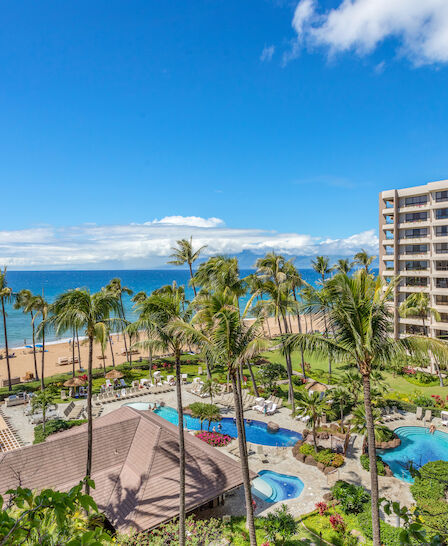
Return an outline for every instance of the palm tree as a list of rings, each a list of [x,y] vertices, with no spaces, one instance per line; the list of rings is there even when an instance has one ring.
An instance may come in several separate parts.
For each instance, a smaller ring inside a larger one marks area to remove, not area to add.
[[[366,274],[370,274],[370,270],[369,268],[376,258],[376,256],[370,255],[369,255],[365,249],[360,249],[362,250],[355,254],[354,259],[355,263],[361,267],[365,270]]]
[[[321,285],[324,286],[326,278],[329,276],[332,271],[332,269],[329,264],[329,260],[328,257],[322,256],[317,256],[312,262],[312,268],[315,272],[319,274],[321,278]]]
[[[14,309],[22,309],[23,313],[30,314],[32,329],[32,338],[33,354],[35,374],[36,380],[39,380],[39,375],[37,365],[37,361],[35,341],[35,336],[36,334],[34,320],[33,321],[34,316],[33,303],[34,297],[31,291],[27,289],[23,289],[16,294],[16,299],[14,305]]]
[[[147,340],[135,343],[135,345],[159,350],[172,352],[174,356],[175,366],[178,421],[179,443],[179,469],[180,473],[179,484],[179,542],[180,546],[185,546],[185,462],[184,427],[181,381],[181,355],[183,343],[182,334],[173,327],[173,325],[186,324],[190,321],[191,309],[185,307],[185,295],[183,287],[175,288],[171,286],[154,293],[140,304],[140,318],[132,325],[137,329],[141,326],[148,331],[149,336]]]
[[[348,259],[338,259],[336,264],[334,268],[334,270],[340,273],[346,274],[350,274],[350,273],[353,268],[353,262]]]
[[[376,468],[375,436],[371,394],[371,372],[376,366],[385,365],[395,356],[413,347],[417,350],[419,340],[408,338],[401,340],[395,340],[390,336],[392,321],[389,302],[397,281],[392,281],[385,287],[381,278],[375,279],[362,268],[352,277],[342,274],[338,274],[326,284],[334,303],[328,308],[328,318],[335,337],[331,338],[312,334],[297,334],[290,336],[289,341],[292,348],[302,347],[306,350],[324,354],[331,353],[341,360],[355,364],[362,377],[364,397],[365,419],[367,431],[371,477],[371,489],[373,540],[374,546],[381,546],[378,505],[378,478]],[[430,340],[424,340],[427,346]]]
[[[409,295],[401,304],[399,308],[399,312],[402,317],[419,317],[422,321],[423,335],[426,335],[426,325],[425,321],[428,315],[432,315],[436,321],[440,321],[440,315],[438,311],[430,306],[430,302],[428,294],[423,292],[417,292]]]
[[[189,268],[191,281],[191,285],[193,289],[195,297],[197,295],[192,266],[194,262],[198,259],[200,254],[208,245],[204,245],[195,251],[193,249],[192,241],[192,237],[189,239],[191,240],[183,239],[177,241],[177,247],[172,247],[173,254],[170,256],[174,259],[167,263],[175,265],[181,266],[187,263]]]
[[[46,414],[47,410],[50,406],[54,404],[55,397],[55,393],[49,389],[45,389],[36,394],[31,400],[31,405],[33,413],[37,409],[42,409],[42,427],[45,435],[46,423]]]
[[[44,376],[45,378],[45,348],[46,332],[47,322],[49,310],[49,305],[43,296],[35,296],[29,305],[35,310],[34,320],[36,320],[40,315],[41,319],[37,332],[42,341],[41,371],[41,390],[45,390]]]
[[[79,329],[83,329],[88,340],[89,347],[88,366],[87,416],[88,420],[88,438],[86,468],[85,476],[89,479],[91,475],[92,465],[93,436],[92,395],[93,344],[95,339],[105,339],[108,331],[108,326],[112,321],[110,314],[119,312],[119,302],[116,296],[110,291],[102,290],[93,294],[86,289],[76,289],[67,291],[58,297],[52,307],[52,315],[48,321],[55,327],[56,333],[60,333],[71,329],[75,326]],[[89,494],[90,488],[89,481],[86,479],[86,493]]]
[[[344,414],[344,410],[350,399],[349,394],[345,388],[340,387],[331,389],[330,398],[339,405],[340,414],[341,428],[343,428]]]
[[[261,322],[257,319],[249,327],[245,324],[240,315],[238,308],[232,304],[233,299],[229,294],[218,293],[213,296],[215,311],[208,333],[204,333],[193,324],[177,323],[174,327],[183,335],[185,340],[190,340],[196,343],[208,346],[216,360],[226,365],[231,379],[233,390],[239,449],[243,478],[247,519],[247,524],[251,546],[256,546],[256,539],[250,480],[242,404],[241,387],[239,370],[243,364],[265,351],[269,342],[263,338]]]
[[[122,324],[125,324],[126,319],[124,306],[123,303],[123,294],[132,295],[133,291],[128,287],[122,286],[121,279],[119,278],[113,278],[108,284],[104,290],[109,291],[119,300],[119,305],[117,311],[122,320]],[[130,354],[128,351],[128,346],[125,332],[123,331],[123,337],[125,348],[126,358],[128,362],[130,359]]]
[[[206,395],[211,398],[211,404],[213,404],[213,396],[215,396],[219,394],[220,390],[220,385],[215,380],[211,379],[207,379],[203,382],[200,393]]]
[[[322,418],[325,412],[328,408],[326,401],[325,393],[302,391],[297,392],[298,404],[298,412],[300,415],[307,416],[312,427],[313,435],[313,441],[316,452],[318,450],[316,433],[316,429],[319,425]]]
[[[2,310],[5,343],[6,355],[7,369],[9,390],[12,390],[11,376],[9,356],[9,352],[7,330],[7,324],[6,317],[5,304],[11,300],[12,296],[12,289],[7,286],[7,282],[6,275],[7,269],[5,266],[2,272],[0,268],[0,298]]]

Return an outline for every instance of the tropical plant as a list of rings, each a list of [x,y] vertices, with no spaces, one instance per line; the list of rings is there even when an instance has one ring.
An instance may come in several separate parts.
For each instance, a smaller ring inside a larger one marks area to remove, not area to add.
[[[352,262],[348,259],[338,259],[335,266],[334,265],[334,270],[340,273],[346,274],[350,274],[350,273],[353,268],[353,262]]]
[[[291,538],[297,533],[298,523],[291,514],[286,504],[282,504],[281,506],[268,514],[263,522],[263,527],[266,534],[266,538],[274,544],[282,545],[286,543],[287,540]]]
[[[49,311],[49,305],[42,294],[34,297],[30,305],[31,305],[35,312],[34,319],[35,320],[39,317],[41,318],[39,326],[37,330],[38,335],[41,339],[42,343],[41,364],[41,389],[44,390],[45,388],[44,378],[45,376],[45,348],[46,336],[47,322]]]
[[[244,428],[240,376],[239,371],[242,365],[266,350],[268,343],[262,336],[262,325],[258,319],[248,326],[241,317],[237,306],[233,305],[234,299],[233,294],[224,292],[225,293],[215,293],[212,297],[208,312],[213,318],[208,325],[208,330],[206,334],[193,324],[177,323],[176,327],[178,332],[183,334],[185,340],[190,340],[207,348],[213,356],[214,360],[227,367],[233,389],[239,449],[241,463],[245,497],[247,523],[251,546],[256,546],[256,539],[247,451]]]
[[[9,349],[8,345],[7,324],[6,317],[5,304],[11,300],[12,296],[12,289],[7,284],[7,279],[6,277],[7,269],[8,268],[4,267],[3,272],[0,268],[0,299],[2,311],[3,324],[4,330],[4,335],[6,355],[7,370],[8,380],[8,387],[10,391],[12,390]]]
[[[33,413],[37,410],[42,410],[42,422],[43,434],[45,434],[46,420],[46,414],[49,407],[54,404],[55,398],[55,393],[53,389],[47,388],[34,395],[31,400],[31,406]]]
[[[185,451],[183,421],[183,411],[181,381],[181,367],[180,360],[184,339],[178,327],[187,326],[191,318],[191,309],[186,306],[185,293],[183,287],[169,285],[152,294],[139,305],[140,317],[133,325],[137,329],[141,326],[148,332],[149,338],[134,344],[138,346],[169,352],[174,355],[176,382],[176,388],[178,419],[179,445],[179,471],[180,475],[179,482],[179,542],[181,546],[185,546]]]
[[[367,432],[371,473],[371,492],[374,546],[381,545],[378,506],[378,479],[376,469],[375,429],[372,411],[371,388],[370,381],[372,370],[387,363],[393,357],[408,351],[427,351],[429,346],[434,348],[437,340],[409,338],[394,340],[391,335],[392,321],[389,303],[397,281],[393,280],[386,287],[380,278],[375,279],[362,268],[351,277],[341,274],[335,275],[327,284],[326,288],[330,291],[332,304],[328,309],[328,317],[333,337],[329,338],[320,335],[306,334],[295,334],[289,337],[289,343],[292,348],[302,347],[307,351],[314,351],[323,355],[331,353],[341,361],[355,364],[362,377],[364,398],[365,424]],[[439,339],[436,351],[446,354],[446,346]]]
[[[221,391],[221,387],[219,383],[213,379],[206,378],[202,383],[200,391],[201,395],[205,395],[211,398],[211,404],[213,404],[213,396],[217,396]]]
[[[195,403],[190,404],[189,408],[191,412],[191,416],[200,420],[201,431],[202,429],[203,421],[208,421],[208,431],[210,428],[212,421],[221,421],[222,417],[219,409],[217,405],[198,402],[193,402]]]
[[[365,249],[360,249],[362,250],[355,254],[354,259],[355,263],[359,266],[363,268],[366,274],[369,275],[370,273],[370,267],[376,258],[376,256],[370,255],[369,255]]]
[[[277,385],[277,381],[287,378],[287,372],[283,365],[275,363],[269,363],[262,366],[258,369],[258,379],[261,384],[266,391],[273,392]]]
[[[305,416],[309,418],[309,422],[312,427],[313,435],[313,441],[316,452],[318,450],[317,441],[316,429],[319,425],[322,418],[328,406],[326,402],[326,397],[325,393],[302,391],[300,391],[296,393],[298,408],[298,412],[301,416]]]
[[[194,262],[198,259],[201,253],[207,246],[206,244],[202,246],[196,250],[193,250],[192,237],[189,239],[191,240],[183,239],[177,241],[177,247],[172,248],[173,253],[171,256],[173,259],[167,263],[179,266],[186,264],[188,264],[190,275],[191,281],[191,285],[193,289],[195,297],[197,294],[196,287],[194,282],[194,278],[192,266]]]
[[[87,289],[69,290],[57,297],[52,307],[52,315],[47,321],[53,326],[58,334],[71,329],[75,326],[79,329],[83,329],[88,341],[88,369],[87,406],[88,428],[87,456],[86,469],[86,493],[89,494],[89,480],[91,475],[92,463],[93,435],[92,400],[92,379],[93,357],[93,346],[95,339],[106,338],[109,326],[113,322],[121,319],[111,319],[110,314],[119,312],[117,296],[110,291],[102,290],[93,294]]]
[[[30,314],[32,330],[32,341],[33,355],[35,375],[36,380],[39,380],[39,375],[37,365],[37,361],[35,339],[36,332],[35,331],[35,326],[33,318],[34,317],[33,302],[34,297],[31,291],[27,289],[22,289],[16,294],[15,298],[14,309],[21,310],[26,314]]]
[[[128,287],[122,286],[121,279],[119,278],[113,278],[104,289],[108,291],[117,298],[119,304],[116,311],[121,319],[122,319],[121,324],[126,325],[126,316],[123,301],[123,294],[130,296],[133,294],[132,289]],[[124,329],[122,333],[123,337],[127,361],[131,362],[132,358],[132,354],[128,350],[128,346],[125,331],[124,333]]]
[[[340,480],[338,480],[332,489],[333,497],[339,501],[342,509],[345,514],[356,514],[362,511],[365,503],[369,501],[369,495],[362,486],[353,484]]]
[[[422,321],[423,332],[426,332],[426,320],[430,314],[438,321],[440,321],[440,315],[438,311],[430,305],[429,295],[424,292],[417,292],[409,295],[400,305],[399,310],[400,315],[405,318],[410,317],[419,317]]]
[[[89,480],[89,487],[94,488],[94,483],[86,478],[67,492],[61,492],[48,489],[38,492],[20,487],[6,492],[9,496],[8,503],[0,496],[0,545],[5,546],[44,544],[49,545],[64,544],[68,546],[85,545],[99,546],[112,543],[112,537],[94,522],[93,516],[98,516],[98,508],[92,498],[81,491]]]

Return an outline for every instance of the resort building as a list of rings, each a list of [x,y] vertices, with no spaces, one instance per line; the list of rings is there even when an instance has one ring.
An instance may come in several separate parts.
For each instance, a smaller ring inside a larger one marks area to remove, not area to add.
[[[154,528],[178,516],[179,492],[178,428],[164,419],[148,411],[140,411],[123,405],[118,409],[96,419],[93,424],[94,433],[92,478],[96,487],[91,493],[99,508],[105,515],[112,526],[119,532],[144,531]],[[0,494],[4,495],[7,490],[19,486],[39,490],[46,488],[66,491],[81,481],[85,474],[87,443],[87,423],[50,436],[45,442],[0,454]],[[186,463],[186,508],[188,512],[203,508],[210,508],[224,502],[225,494],[242,485],[241,464],[215,448],[186,432],[185,437]]]
[[[448,337],[448,179],[405,189],[382,191],[379,197],[379,251],[380,273],[386,280],[392,276],[400,276],[401,280],[395,290],[394,299],[394,332],[396,337],[422,333],[436,337]],[[423,324],[422,317],[400,317],[398,307],[409,295],[416,292],[423,292],[429,295],[429,304],[440,313],[440,320],[436,321],[433,316],[426,317]]]

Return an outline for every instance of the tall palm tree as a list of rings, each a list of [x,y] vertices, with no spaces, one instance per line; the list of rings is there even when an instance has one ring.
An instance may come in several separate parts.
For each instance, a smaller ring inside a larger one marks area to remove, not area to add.
[[[142,327],[148,331],[149,338],[134,345],[171,352],[174,354],[175,367],[179,441],[179,545],[185,546],[185,456],[183,406],[181,384],[181,358],[183,343],[183,338],[181,333],[172,326],[189,323],[191,315],[191,309],[185,307],[185,293],[183,287],[174,288],[170,284],[170,289],[160,290],[150,296],[139,305],[140,317],[133,325],[135,329]]]
[[[328,355],[329,351],[340,360],[355,364],[362,377],[365,413],[371,474],[371,489],[373,540],[374,546],[381,546],[378,505],[378,478],[376,468],[375,433],[372,412],[371,387],[371,375],[374,368],[381,365],[387,365],[390,359],[410,349],[416,350],[423,345],[422,340],[406,339],[394,340],[391,335],[392,319],[389,302],[397,281],[391,281],[386,287],[381,279],[375,279],[362,268],[352,277],[339,273],[327,283],[327,289],[331,292],[333,304],[328,308],[328,316],[331,328],[334,333],[333,338],[310,334],[295,334],[289,337],[289,342],[292,348],[302,347],[306,350]],[[430,342],[426,337],[424,343],[427,347]]]
[[[88,356],[88,379],[87,402],[88,432],[88,439],[85,477],[90,478],[92,469],[93,437],[92,397],[93,344],[95,339],[106,338],[109,324],[111,323],[110,314],[119,312],[119,302],[116,296],[110,291],[102,290],[93,294],[86,289],[76,289],[67,291],[58,297],[52,307],[52,315],[47,321],[55,327],[58,334],[71,329],[75,324],[78,329],[83,329],[88,340],[89,351]],[[90,486],[86,480],[86,494],[90,493]]]
[[[317,256],[312,262],[312,269],[320,275],[321,285],[323,286],[327,277],[331,274],[332,268],[330,267],[329,258],[325,256]]]
[[[133,291],[128,287],[122,285],[120,278],[113,278],[108,284],[104,290],[109,291],[118,299],[119,305],[117,311],[119,316],[122,320],[122,324],[125,324],[126,318],[125,311],[123,303],[123,294],[128,295],[132,295]],[[130,359],[130,354],[128,350],[128,346],[125,332],[123,331],[123,337],[125,349],[126,357],[127,361],[131,360]]]
[[[208,346],[216,360],[225,364],[228,369],[232,384],[234,399],[239,449],[245,494],[246,514],[251,546],[256,546],[256,539],[246,440],[245,434],[239,369],[247,362],[267,349],[268,341],[262,337],[262,325],[258,319],[249,326],[246,325],[240,315],[239,310],[233,303],[233,299],[229,294],[221,293],[215,293],[212,298],[212,303],[214,307],[213,320],[208,331],[204,333],[193,324],[177,323],[174,327],[188,340]]]
[[[34,319],[35,321],[39,316],[41,319],[37,332],[42,341],[41,368],[41,390],[45,390],[44,376],[45,378],[45,348],[46,336],[47,322],[49,310],[49,303],[45,300],[43,294],[42,296],[38,295],[33,298],[31,305],[35,312]]]
[[[335,266],[334,267],[335,271],[349,275],[353,268],[353,262],[348,259],[338,259]]]
[[[326,401],[325,393],[314,392],[310,393],[307,391],[300,391],[297,393],[298,399],[298,413],[301,415],[307,416],[311,425],[313,433],[313,441],[316,452],[318,450],[316,433],[316,429],[319,425],[322,418],[325,412],[328,408]]]
[[[355,254],[354,259],[355,263],[365,270],[366,274],[370,274],[370,270],[369,268],[376,258],[376,256],[370,255],[369,255],[365,249],[360,249],[362,250]]]
[[[193,250],[192,237],[190,237],[190,240],[182,239],[177,241],[177,247],[172,248],[173,253],[171,256],[173,259],[167,263],[171,264],[181,266],[187,263],[189,268],[191,281],[191,285],[193,289],[195,297],[197,295],[192,266],[194,262],[198,259],[201,253],[208,245],[203,245],[195,251]]]
[[[402,317],[416,317],[420,318],[422,322],[423,334],[426,335],[426,320],[430,314],[438,321],[440,321],[440,315],[436,309],[431,307],[428,294],[423,292],[417,292],[409,295],[401,304],[399,308],[399,312]]]
[[[6,277],[7,269],[8,268],[4,267],[3,272],[0,268],[0,299],[1,303],[4,332],[6,355],[7,369],[9,390],[12,390],[11,376],[9,356],[8,338],[7,331],[7,324],[6,317],[5,304],[11,300],[12,296],[12,288],[7,286],[7,281]]]
[[[35,336],[36,334],[34,320],[33,321],[34,316],[33,303],[34,297],[31,291],[27,289],[23,289],[16,294],[16,299],[14,305],[14,309],[22,309],[23,313],[30,314],[32,329],[32,337],[33,355],[34,363],[35,375],[37,382],[39,379],[39,375],[37,365],[37,361],[35,341]]]

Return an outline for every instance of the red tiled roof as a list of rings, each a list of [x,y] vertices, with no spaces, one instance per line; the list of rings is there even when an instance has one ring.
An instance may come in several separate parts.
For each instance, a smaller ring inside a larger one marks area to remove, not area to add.
[[[118,531],[134,529],[139,531],[152,528],[178,515],[179,474],[178,451],[178,431],[177,427],[151,412],[141,412],[124,406],[94,421],[94,431],[92,477],[96,487],[91,493],[99,507]],[[51,436],[43,443],[0,454],[0,494],[19,485],[33,489],[54,488],[60,490],[67,490],[83,478],[85,471],[87,444],[87,424]],[[209,501],[229,490],[242,484],[241,464],[186,432],[185,436],[186,458],[186,507],[188,511]]]

